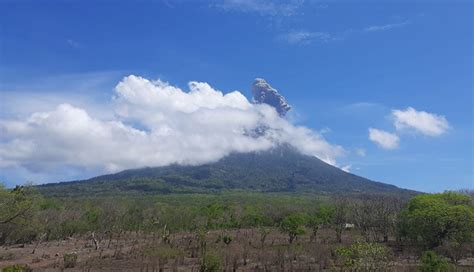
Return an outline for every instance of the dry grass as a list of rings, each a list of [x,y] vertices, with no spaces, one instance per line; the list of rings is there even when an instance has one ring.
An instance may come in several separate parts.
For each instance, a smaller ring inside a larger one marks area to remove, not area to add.
[[[165,242],[157,235],[147,235],[138,233],[128,233],[120,238],[102,241],[99,250],[96,250],[92,239],[82,237],[59,241],[52,241],[41,243],[32,255],[35,244],[19,245],[0,248],[0,268],[13,264],[27,264],[36,271],[56,271],[64,269],[63,255],[69,253],[76,253],[78,257],[76,266],[65,270],[70,271],[199,271],[203,254],[203,241],[194,233],[176,233],[170,236],[170,242]],[[338,265],[334,255],[334,249],[341,245],[335,243],[335,233],[329,229],[322,229],[316,241],[310,242],[309,236],[302,236],[290,246],[286,236],[273,228],[262,246],[259,230],[255,229],[241,229],[224,231],[211,231],[206,234],[205,245],[206,252],[219,258],[222,270],[229,271],[333,271]],[[393,260],[387,270],[400,271],[416,271],[417,262],[416,251],[397,248],[395,243],[387,243],[393,253]],[[344,233],[343,244],[348,245],[361,237],[354,231]],[[459,271],[472,271],[474,264],[473,259],[464,259]],[[225,235],[232,237],[232,241],[227,245],[219,238]]]

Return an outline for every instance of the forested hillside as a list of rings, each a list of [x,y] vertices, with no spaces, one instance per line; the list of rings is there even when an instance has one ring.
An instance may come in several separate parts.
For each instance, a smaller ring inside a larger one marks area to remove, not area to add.
[[[214,163],[196,166],[188,166],[176,165],[128,170],[115,174],[101,176],[82,181],[66,182],[39,186],[39,190],[46,195],[66,196],[118,194],[123,193],[151,194],[160,193],[205,193],[226,190],[248,190],[266,192],[301,192],[321,194],[342,193],[381,193],[412,194],[416,192],[401,189],[395,186],[366,179],[356,175],[345,172],[338,168],[330,165],[313,156],[302,155],[290,146],[285,145],[267,151],[247,153],[234,153]]]

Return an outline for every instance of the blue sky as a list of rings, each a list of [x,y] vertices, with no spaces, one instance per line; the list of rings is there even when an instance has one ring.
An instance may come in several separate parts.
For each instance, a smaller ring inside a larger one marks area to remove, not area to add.
[[[473,130],[473,1],[326,1],[157,1],[135,1],[128,3],[116,1],[18,1],[2,0],[0,7],[0,121],[27,120],[32,113],[52,111],[63,102],[88,111],[89,115],[101,120],[113,120],[116,115],[113,110],[115,87],[124,77],[132,74],[151,80],[160,79],[185,90],[189,81],[207,82],[214,88],[227,93],[237,90],[251,100],[250,86],[254,78],[263,77],[284,96],[294,109],[287,118],[295,126],[303,126],[311,129],[331,144],[341,146],[345,152],[337,157],[337,165],[359,175],[403,187],[430,192],[474,187]],[[69,164],[61,168],[38,166],[35,161],[43,157],[21,154],[14,158],[1,157],[15,140],[15,135],[3,128],[0,137],[0,178],[9,186],[27,181],[42,182],[84,178],[105,172],[99,167]],[[398,139],[396,145],[389,148],[369,139],[369,127],[389,133]],[[397,127],[393,110],[407,111],[411,106],[415,115],[404,116]],[[439,132],[431,133],[426,128],[431,125],[438,126]],[[133,121],[131,126],[140,129],[142,123]],[[423,119],[422,111],[434,118]],[[48,156],[60,156],[49,150]]]

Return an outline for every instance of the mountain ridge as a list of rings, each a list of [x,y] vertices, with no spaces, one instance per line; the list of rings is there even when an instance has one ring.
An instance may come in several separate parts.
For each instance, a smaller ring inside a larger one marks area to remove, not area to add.
[[[172,164],[168,166],[139,168],[126,170],[113,174],[102,175],[85,180],[72,181],[39,185],[38,189],[46,195],[62,196],[78,196],[90,194],[98,195],[135,193],[136,194],[202,193],[217,192],[227,190],[243,190],[263,192],[308,192],[322,194],[347,193],[404,193],[412,194],[416,192],[399,188],[393,185],[370,180],[347,172],[328,164],[313,156],[303,155],[291,146],[285,145],[265,151],[242,153],[233,153],[215,162],[196,166]]]

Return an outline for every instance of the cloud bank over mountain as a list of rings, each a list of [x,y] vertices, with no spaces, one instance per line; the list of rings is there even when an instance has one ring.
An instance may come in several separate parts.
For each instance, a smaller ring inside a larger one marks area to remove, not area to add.
[[[195,165],[217,160],[233,152],[245,152],[265,150],[279,144],[286,143],[292,145],[305,154],[313,155],[331,164],[336,164],[336,160],[344,151],[342,147],[328,143],[320,134],[302,126],[296,126],[280,116],[278,110],[267,104],[253,104],[241,93],[237,91],[224,94],[206,83],[193,81],[188,84],[189,92],[159,80],[153,81],[132,75],[126,77],[116,86],[113,101],[114,118],[106,120],[92,116],[87,110],[70,104],[61,104],[49,111],[35,113],[24,119],[16,119],[0,120],[0,168],[19,168],[34,172],[47,172],[59,167],[78,167],[87,170],[113,172],[125,169],[149,166],[161,166],[173,163]]]

